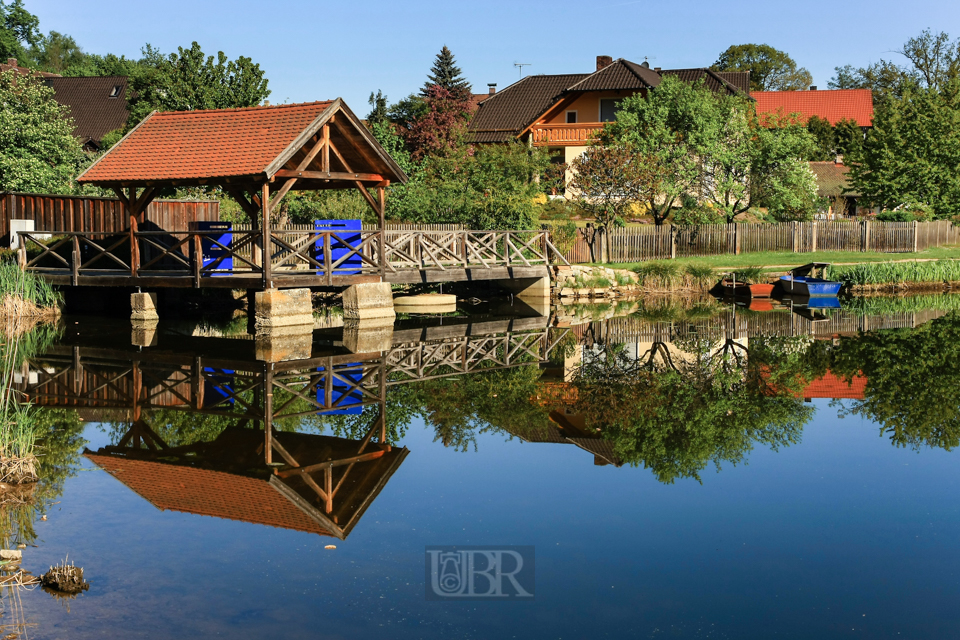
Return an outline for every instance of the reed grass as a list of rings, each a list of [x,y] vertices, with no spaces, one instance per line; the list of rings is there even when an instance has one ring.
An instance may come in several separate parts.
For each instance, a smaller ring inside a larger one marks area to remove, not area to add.
[[[12,314],[23,316],[31,316],[42,315],[50,310],[57,310],[62,303],[62,296],[51,287],[47,282],[33,274],[22,270],[17,264],[6,262],[0,262],[0,299],[3,303],[3,311],[8,317]]]
[[[865,287],[885,285],[914,284],[926,283],[930,284],[960,282],[960,261],[947,260],[924,262],[896,262],[861,264],[846,266],[834,266],[829,269],[828,277],[839,281],[849,287]]]
[[[701,290],[707,290],[715,284],[716,275],[711,267],[691,264],[683,265],[673,261],[653,261],[640,264],[633,269],[638,275],[638,283],[641,288],[649,292],[663,292]]]

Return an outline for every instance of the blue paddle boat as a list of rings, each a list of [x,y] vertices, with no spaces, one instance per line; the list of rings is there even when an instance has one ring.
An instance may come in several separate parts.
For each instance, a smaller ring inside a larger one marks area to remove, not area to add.
[[[791,270],[788,275],[781,276],[780,285],[785,293],[812,297],[819,296],[837,296],[842,283],[828,280],[822,277],[830,263],[810,263]],[[821,277],[815,277],[818,269]]]

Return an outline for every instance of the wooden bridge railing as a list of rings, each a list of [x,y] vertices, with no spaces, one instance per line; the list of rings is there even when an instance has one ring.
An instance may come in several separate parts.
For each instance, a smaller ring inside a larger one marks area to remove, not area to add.
[[[265,280],[287,276],[322,276],[331,284],[341,276],[383,276],[403,270],[438,270],[552,265],[567,262],[550,241],[548,231],[321,231],[297,229],[282,229],[271,232],[266,248],[261,231],[235,231],[230,242],[221,241],[225,231],[140,231],[121,233],[99,232],[64,232],[49,240],[49,234],[42,232],[23,232],[19,256],[21,268],[41,275],[70,276],[70,284],[77,285],[81,276],[99,276],[192,278],[198,288],[204,278],[235,275],[258,276]],[[214,258],[202,259],[204,245],[216,254]]]

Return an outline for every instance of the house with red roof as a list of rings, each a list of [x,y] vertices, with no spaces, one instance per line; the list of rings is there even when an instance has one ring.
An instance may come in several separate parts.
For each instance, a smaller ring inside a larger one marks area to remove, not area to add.
[[[814,115],[827,120],[833,127],[842,120],[853,120],[862,128],[869,128],[873,126],[873,107],[872,92],[868,89],[820,90],[813,87],[807,91],[769,91],[751,92],[750,96],[755,100],[757,113],[761,118],[778,114],[786,116],[795,114],[803,125]]]

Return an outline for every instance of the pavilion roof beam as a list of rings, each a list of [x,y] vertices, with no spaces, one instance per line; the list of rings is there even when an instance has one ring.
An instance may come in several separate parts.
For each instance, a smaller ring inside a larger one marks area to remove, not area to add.
[[[329,144],[329,124],[324,124],[322,128],[323,133],[320,140],[314,144],[310,151],[305,156],[293,171],[298,175],[289,177],[284,184],[276,193],[272,198],[270,204],[270,209],[276,208],[283,197],[287,194],[297,181],[303,171],[305,171],[324,147]],[[275,176],[282,172],[286,174],[288,170],[279,170]]]

